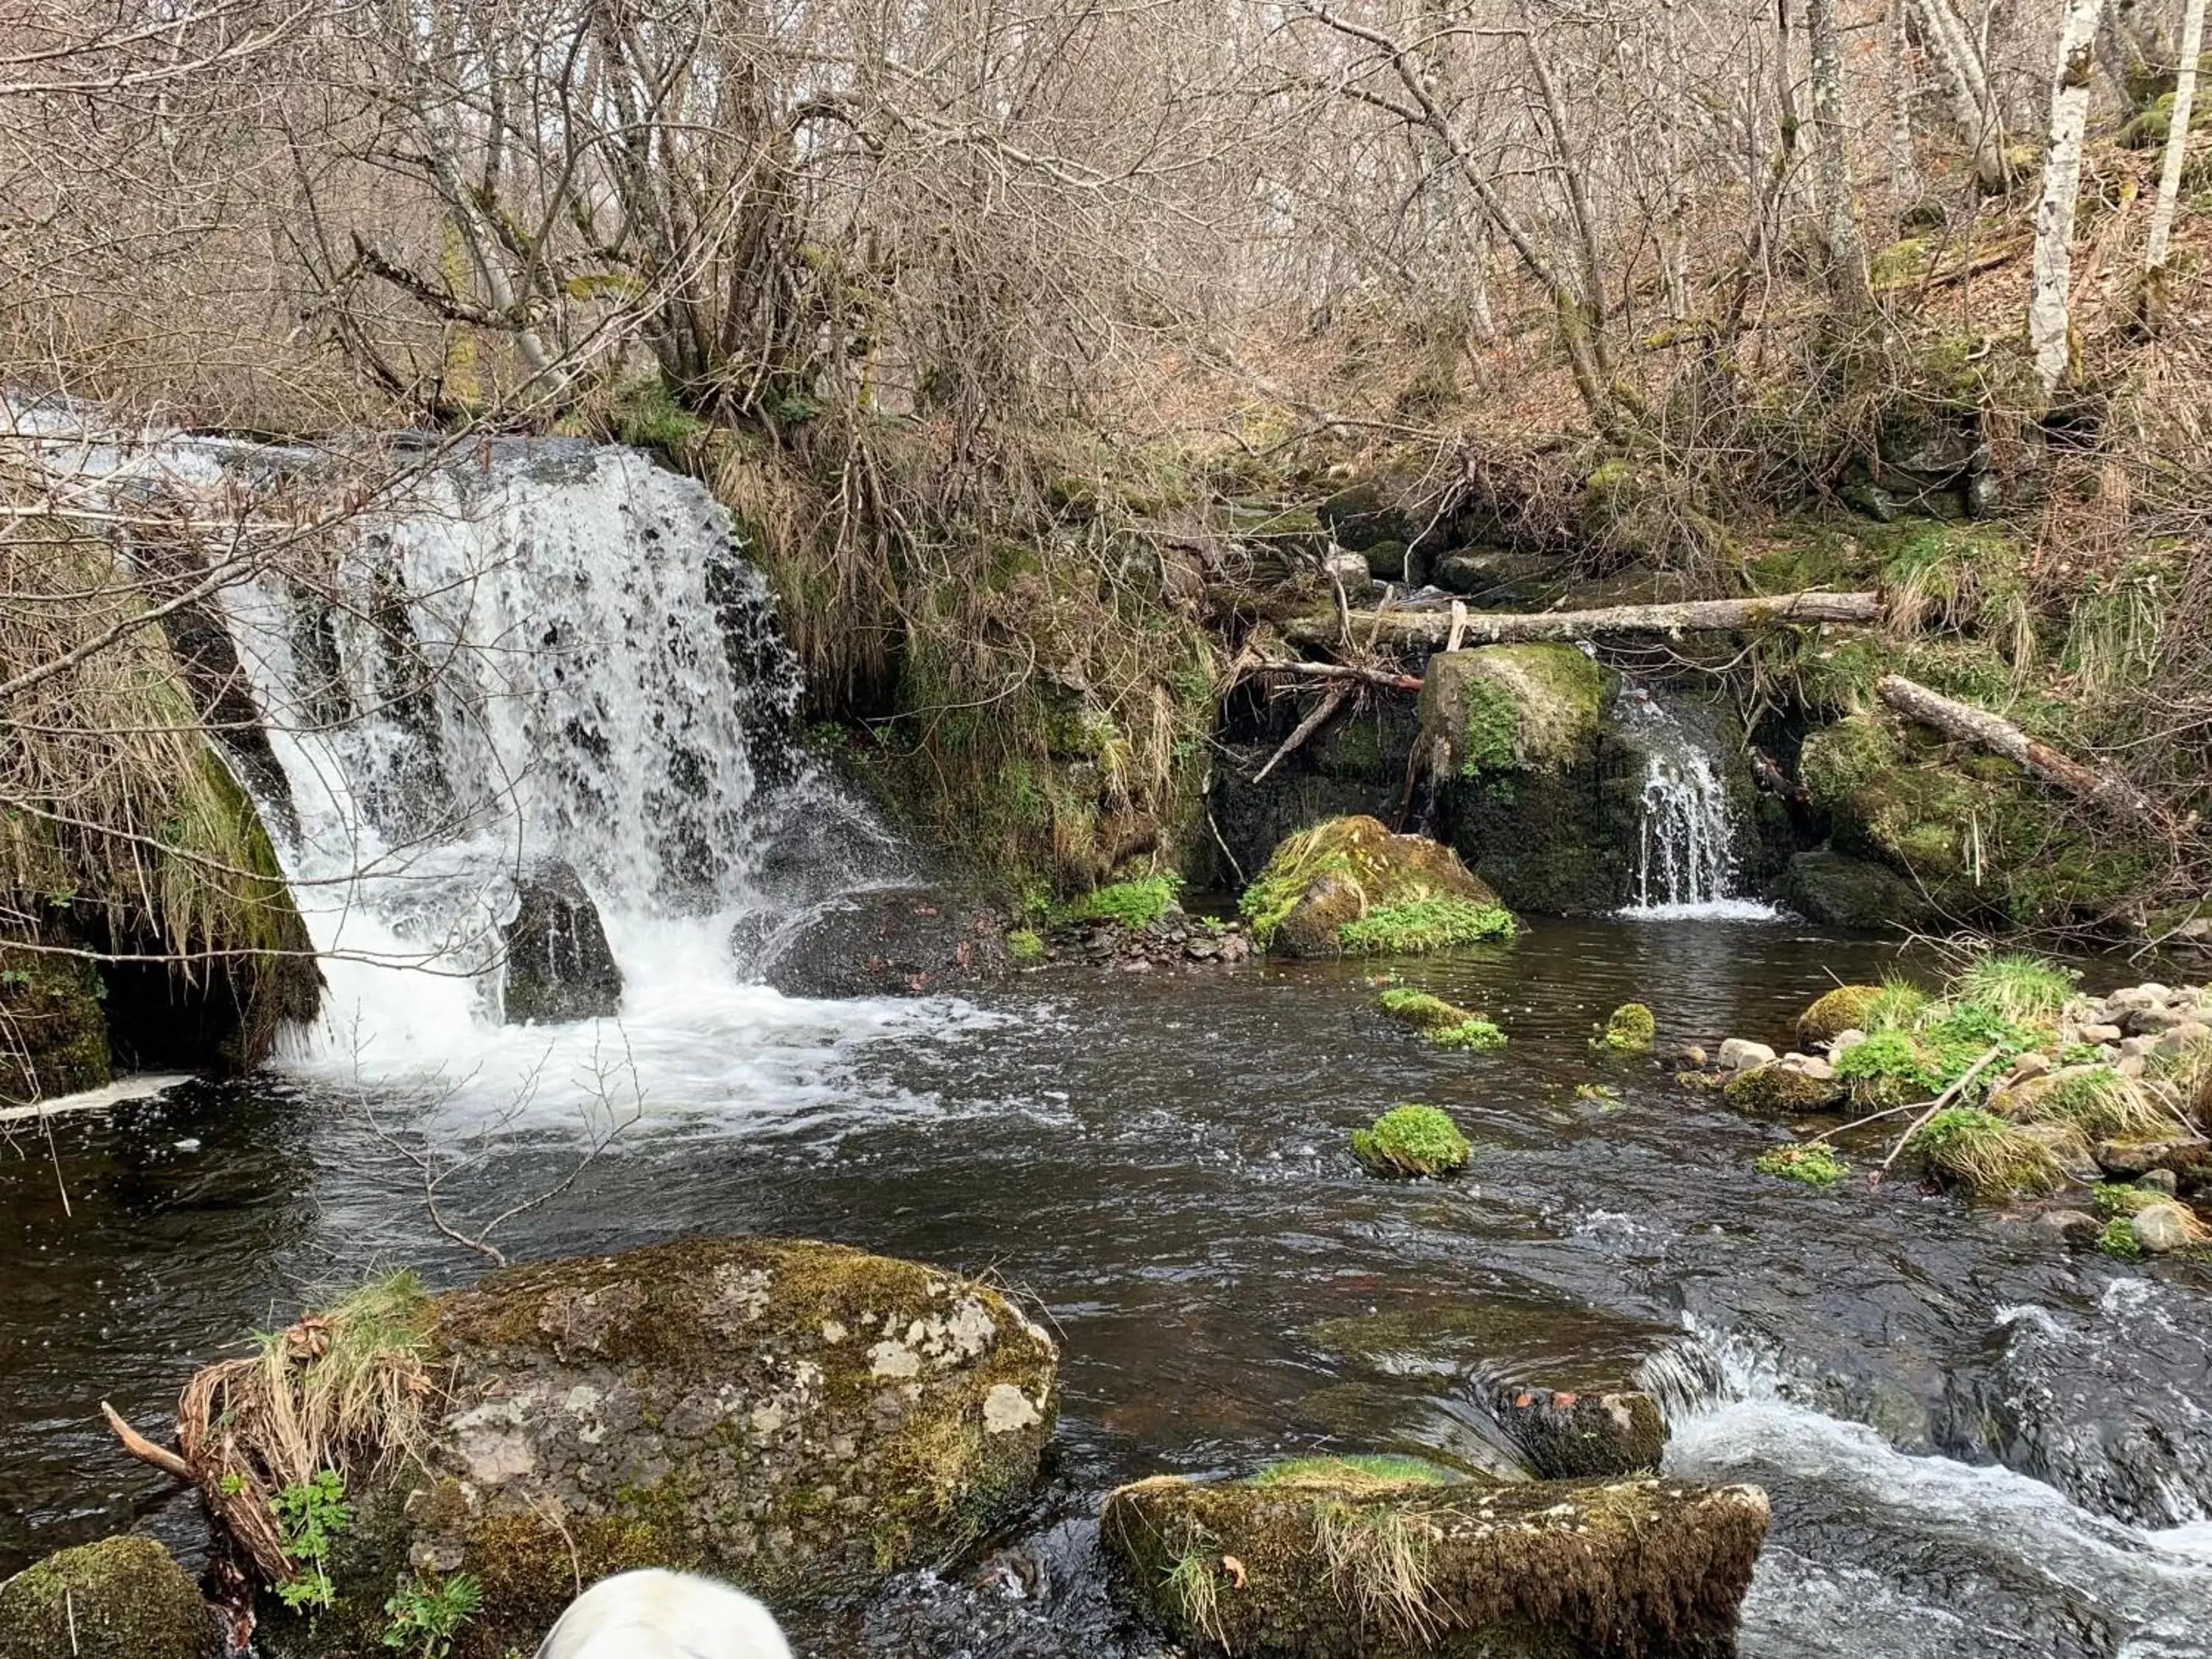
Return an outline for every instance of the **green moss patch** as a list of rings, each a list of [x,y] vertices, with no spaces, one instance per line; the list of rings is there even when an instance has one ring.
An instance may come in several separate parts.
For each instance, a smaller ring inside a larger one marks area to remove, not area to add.
[[[2054,1190],[2066,1182],[2065,1167],[2053,1139],[1975,1107],[1950,1107],[1938,1113],[1915,1132],[1908,1146],[1935,1178],[1981,1197],[2002,1198]]]
[[[1771,1149],[1758,1157],[1754,1166],[1762,1173],[1818,1188],[1826,1188],[1843,1180],[1850,1172],[1850,1165],[1825,1142],[1811,1142]]]
[[[1176,904],[1182,885],[1182,878],[1172,873],[1163,873],[1099,887],[1054,911],[1055,922],[1112,921],[1134,932],[1151,926]]]
[[[107,1026],[100,1000],[101,983],[90,964],[68,957],[0,949],[0,1105],[21,1104],[99,1087],[110,1081],[111,1066]]]
[[[1485,1051],[1502,1047],[1508,1042],[1504,1032],[1486,1018],[1425,992],[1395,987],[1382,993],[1377,1005],[1393,1019],[1413,1027],[1440,1046]]]
[[[1443,744],[1450,775],[1469,779],[1516,771],[1559,775],[1589,759],[1595,747],[1606,699],[1615,680],[1611,672],[1572,645],[1537,643],[1489,646],[1432,656],[1426,665],[1419,708],[1423,750]]]
[[[1384,1176],[1423,1177],[1454,1174],[1466,1168],[1472,1158],[1472,1147],[1446,1113],[1431,1105],[1406,1103],[1383,1113],[1370,1128],[1353,1131],[1350,1140],[1354,1156],[1370,1173]]]
[[[193,1581],[159,1543],[142,1535],[116,1537],[57,1553],[0,1584],[0,1659],[198,1659],[213,1651],[213,1623]]]
[[[1338,927],[1338,943],[1346,953],[1413,954],[1510,937],[1516,928],[1513,916],[1502,905],[1441,893],[1425,893],[1394,903],[1379,906]]]
[[[1595,1040],[1596,1046],[1615,1053],[1647,1052],[1652,1048],[1656,1036],[1656,1019],[1650,1007],[1640,1003],[1627,1003],[1615,1009]]]
[[[1466,1477],[1422,1458],[1393,1454],[1346,1454],[1293,1458],[1271,1464],[1245,1479],[1244,1485],[1261,1487],[1316,1485],[1338,1489],[1359,1491],[1409,1485],[1437,1486],[1457,1484]]]
[[[1797,1030],[1800,1044],[1808,1049],[1823,1048],[1847,1029],[1871,1032],[1870,1015],[1883,994],[1881,987],[1862,984],[1841,984],[1814,1000],[1798,1018]]]

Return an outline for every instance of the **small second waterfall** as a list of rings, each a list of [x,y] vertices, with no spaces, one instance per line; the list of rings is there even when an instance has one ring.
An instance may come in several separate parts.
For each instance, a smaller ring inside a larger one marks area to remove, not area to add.
[[[1715,754],[1674,711],[1641,686],[1629,685],[1623,691],[1616,715],[1647,755],[1634,898],[1623,914],[1655,919],[1765,919],[1778,914],[1771,906],[1740,894],[1735,847],[1739,830]]]

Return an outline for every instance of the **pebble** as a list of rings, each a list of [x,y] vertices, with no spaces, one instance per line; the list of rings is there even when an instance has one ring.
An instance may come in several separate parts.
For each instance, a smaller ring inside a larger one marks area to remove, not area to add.
[[[2151,1045],[2149,1040],[2139,1036],[2127,1037],[2120,1041],[2118,1046],[2119,1054],[2123,1059],[2141,1057],[2149,1051]]]
[[[2079,1027],[2079,1037],[2081,1042],[2101,1044],[2115,1043],[2122,1040],[2123,1033],[2119,1025],[2106,1024],[2087,1024]]]
[[[2146,1062],[2142,1054],[2128,1054],[2124,1053],[2112,1067],[2119,1075],[2133,1079],[2139,1079],[2143,1076]]]
[[[2172,1196],[2178,1192],[2178,1178],[2173,1170],[2162,1168],[2150,1170],[2138,1178],[2134,1183],[2137,1189],[2157,1192],[2167,1196]]]

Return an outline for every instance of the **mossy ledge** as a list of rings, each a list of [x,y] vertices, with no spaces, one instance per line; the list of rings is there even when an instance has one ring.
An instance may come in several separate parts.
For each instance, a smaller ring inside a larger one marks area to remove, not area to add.
[[[1056,1353],[1048,1336],[997,1291],[939,1269],[823,1243],[761,1237],[677,1241],[616,1255],[519,1266],[427,1304],[422,1338],[441,1390],[420,1449],[349,1482],[356,1518],[329,1560],[336,1601],[309,1620],[263,1599],[262,1649],[276,1659],[386,1659],[384,1605],[404,1571],[471,1572],[483,1585],[483,1607],[454,1643],[452,1659],[493,1659],[536,1644],[574,1592],[575,1581],[648,1564],[709,1571],[783,1607],[854,1592],[904,1566],[951,1559],[1004,1516],[1028,1492],[1054,1416]]]
[[[1768,1502],[1759,1489],[1642,1479],[1597,1483],[1540,1481],[1512,1486],[1330,1481],[1324,1476],[1272,1485],[1206,1484],[1161,1476],[1116,1490],[1104,1504],[1102,1534],[1137,1592],[1177,1639],[1200,1651],[1294,1659],[1411,1659],[1414,1655],[1474,1659],[1717,1659],[1734,1651],[1739,1611],[1767,1526]]]

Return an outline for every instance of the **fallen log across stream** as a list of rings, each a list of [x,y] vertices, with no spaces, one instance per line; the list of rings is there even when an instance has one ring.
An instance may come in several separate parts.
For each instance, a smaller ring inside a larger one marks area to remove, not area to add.
[[[1461,643],[1465,646],[1578,639],[1632,634],[1675,635],[1687,632],[1745,630],[1779,625],[1874,622],[1881,614],[1880,595],[1874,592],[1809,591],[1762,598],[1694,600],[1666,604],[1618,605],[1577,611],[1462,613]],[[1389,611],[1306,617],[1291,621],[1285,630],[1291,641],[1312,647],[1341,644],[1347,632],[1356,644],[1443,647],[1451,635],[1455,617],[1447,611]]]

